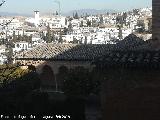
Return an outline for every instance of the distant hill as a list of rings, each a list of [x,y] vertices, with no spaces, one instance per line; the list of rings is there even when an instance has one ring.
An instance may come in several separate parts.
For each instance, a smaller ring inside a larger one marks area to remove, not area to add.
[[[66,13],[63,12],[62,15],[67,16],[72,16],[74,12],[75,14],[77,12],[79,16],[82,15],[86,15],[86,13],[89,15],[91,15],[104,14],[108,12],[111,13],[117,12],[117,11],[110,9],[104,9],[100,10],[94,9],[81,9],[77,10],[73,10]],[[0,12],[0,16],[21,16],[30,17],[35,15],[33,13],[31,14],[16,13],[12,12],[14,13],[10,12]],[[40,15],[47,15],[45,14],[49,15],[47,14],[51,15],[53,13],[40,13]]]
[[[0,12],[0,16],[24,16],[28,17],[33,16],[28,14],[17,13],[5,12]]]
[[[100,14],[104,14],[108,12],[111,13],[117,12],[117,11],[110,9],[104,9],[100,10],[94,9],[82,9],[78,10],[73,10],[66,13],[63,13],[63,15],[68,16],[72,16],[74,12],[75,14],[77,11],[78,15],[86,15],[86,13],[89,15],[95,15]]]

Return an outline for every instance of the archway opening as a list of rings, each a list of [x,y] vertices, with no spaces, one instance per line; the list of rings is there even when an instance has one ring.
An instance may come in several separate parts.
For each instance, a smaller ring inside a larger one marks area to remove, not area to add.
[[[46,65],[42,68],[42,73],[40,74],[41,84],[41,88],[44,90],[51,90],[56,91],[57,90],[57,86],[58,86],[56,82],[54,72],[50,66]]]

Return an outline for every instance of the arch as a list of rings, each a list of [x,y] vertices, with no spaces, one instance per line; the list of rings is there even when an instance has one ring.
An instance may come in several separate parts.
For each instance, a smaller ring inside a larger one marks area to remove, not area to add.
[[[63,65],[59,67],[58,70],[57,78],[58,82],[57,80],[59,86],[58,87],[60,91],[63,91],[63,86],[64,88],[63,84],[64,86],[64,81],[66,77],[66,75],[67,75],[69,70],[68,69],[66,66]]]
[[[50,90],[55,90],[56,91],[57,90],[57,86],[58,86],[56,81],[54,72],[50,66],[49,65],[45,65],[42,69],[42,73],[40,74],[41,84],[41,88],[47,90],[45,89]]]

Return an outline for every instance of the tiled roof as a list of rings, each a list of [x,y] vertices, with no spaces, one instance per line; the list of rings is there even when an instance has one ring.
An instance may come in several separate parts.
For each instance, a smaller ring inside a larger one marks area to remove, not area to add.
[[[45,45],[41,45],[29,51],[27,51],[16,56],[16,59],[35,59],[56,60],[94,60],[94,59],[99,57],[105,54],[109,50],[114,48],[114,45],[93,45],[89,44],[85,45],[71,44],[43,44]]]
[[[151,45],[151,44],[147,42],[149,41],[145,41],[141,39],[135,35],[133,34],[131,34],[129,35],[123,39],[123,40],[118,43],[117,44],[117,49],[120,50],[145,50],[143,49],[147,50],[145,49],[149,50],[154,49]]]
[[[31,50],[24,52],[15,56],[16,59],[33,59],[50,60],[89,60],[91,61],[103,56],[104,55],[111,51],[129,51],[127,50],[134,51],[139,51],[152,50],[153,48],[150,44],[150,43],[144,41],[132,34],[131,34],[123,40],[119,42],[119,43],[115,45],[103,44],[85,44],[87,45],[81,44],[44,44],[36,47]]]
[[[93,64],[97,64],[95,65],[100,66],[104,68],[105,67],[127,67],[132,68],[137,67],[135,68],[139,67],[142,68],[146,67],[153,68],[160,68],[160,51],[111,51],[113,52],[109,52],[104,56],[96,60]]]

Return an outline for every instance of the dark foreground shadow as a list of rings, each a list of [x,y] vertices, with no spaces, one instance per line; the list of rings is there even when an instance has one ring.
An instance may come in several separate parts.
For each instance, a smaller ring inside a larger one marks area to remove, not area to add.
[[[41,119],[46,116],[49,116],[55,119],[85,120],[85,113],[84,100],[80,98],[71,97],[67,97],[62,93],[52,93],[42,92],[40,89],[40,82],[38,74],[36,72],[32,71],[18,79],[16,79],[9,83],[1,86],[0,91],[0,98],[1,102],[0,107],[0,113],[2,120],[5,116],[9,116],[11,120],[13,117],[17,117],[15,118],[21,117],[18,115],[25,116],[29,119],[31,115],[35,115],[36,119]],[[58,94],[58,98],[56,94]]]

